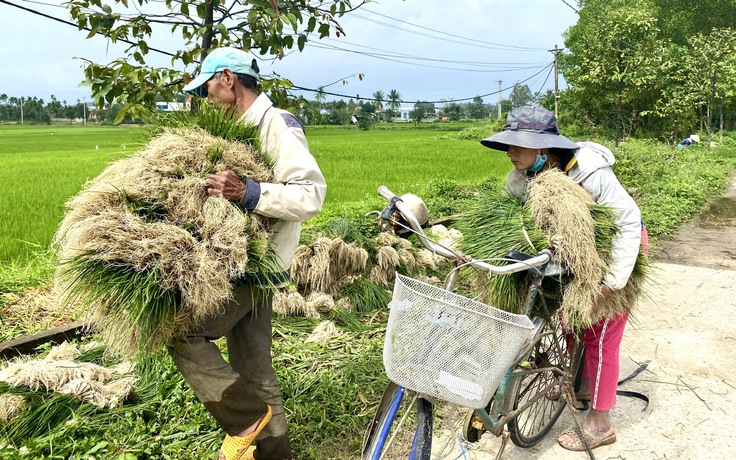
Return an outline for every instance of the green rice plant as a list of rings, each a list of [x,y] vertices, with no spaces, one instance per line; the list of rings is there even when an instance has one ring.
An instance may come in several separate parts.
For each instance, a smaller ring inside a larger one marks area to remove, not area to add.
[[[68,302],[81,304],[84,309],[91,311],[94,317],[104,318],[104,323],[113,329],[115,338],[121,340],[125,337],[137,337],[135,344],[139,351],[148,352],[156,349],[169,341],[177,333],[176,315],[180,300],[180,294],[173,288],[166,288],[159,270],[155,268],[149,272],[138,272],[127,264],[101,260],[92,253],[84,253],[62,262],[60,269],[62,277],[72,279],[63,295]]]
[[[0,437],[15,445],[21,445],[27,438],[37,438],[42,436],[62,425],[74,415],[87,416],[96,412],[97,408],[90,405],[83,407],[75,397],[56,393],[34,392],[26,389],[10,388],[4,383],[0,381],[0,394],[10,394],[22,396],[25,401],[25,408],[18,418],[7,425],[0,425]]]
[[[332,309],[325,315],[327,319],[342,327],[352,331],[364,330],[365,326],[361,321],[359,315],[351,311],[344,310],[338,307]]]
[[[342,287],[338,297],[345,297],[349,299],[354,311],[361,314],[365,314],[380,309],[384,309],[390,300],[390,296],[388,292],[365,277],[360,277],[359,279]]]
[[[353,225],[348,218],[342,217],[328,222],[321,228],[321,232],[325,237],[332,238],[339,238],[348,243],[353,243],[366,244],[366,237],[360,230],[360,229]]]
[[[596,248],[602,259],[607,260],[610,254],[614,238],[619,235],[620,231],[614,220],[613,210],[609,207],[595,204],[589,206],[590,211],[595,223],[595,234]]]
[[[362,328],[355,331],[343,330],[341,335],[324,344],[304,343],[305,335],[292,335],[273,343],[274,364],[280,384],[285,405],[289,413],[287,417],[295,456],[300,459],[353,458],[360,449],[363,434],[374,413],[373,406],[380,400],[380,396],[388,381],[383,370],[381,355],[385,325]]]
[[[519,199],[504,196],[502,192],[484,194],[469,203],[458,217],[456,227],[463,235],[459,244],[459,249],[477,259],[482,259],[497,263],[503,260],[509,250],[533,255],[548,246],[546,236],[534,225],[528,207]],[[519,313],[523,302],[518,287],[520,277],[513,275],[497,275],[487,280],[483,274],[480,279],[476,279],[476,287],[483,290],[480,294],[480,300],[503,310]],[[486,287],[483,283],[488,283]]]
[[[151,352],[173,339],[176,333],[184,333],[220,309],[231,293],[233,282],[256,281],[273,291],[279,282],[271,274],[282,271],[277,256],[268,243],[268,223],[265,217],[248,213],[220,197],[207,197],[203,175],[216,170],[229,169],[265,182],[273,177],[272,170],[258,160],[261,156],[249,143],[258,127],[247,125],[220,109],[206,108],[197,115],[179,115],[178,120],[162,118],[162,125],[179,123],[180,130],[164,129],[148,143],[142,152],[112,165],[69,202],[67,214],[58,231],[62,265],[58,273],[67,303],[77,300],[88,310],[110,346],[120,353]],[[201,125],[237,143],[190,126],[198,121]]]
[[[81,401],[74,396],[39,390],[33,391],[24,387],[12,387],[4,382],[0,382],[0,395],[6,394],[22,396],[25,402],[22,413],[5,425],[0,422],[0,437],[15,446],[22,446],[32,439],[39,444],[73,436],[74,430],[71,419],[83,420],[89,429],[96,429],[103,433],[109,423],[108,419],[110,412],[126,413],[132,411],[141,412],[154,401],[157,394],[160,370],[152,358],[141,358],[136,367],[138,376],[133,393],[115,409],[104,409]],[[103,352],[105,347],[95,346],[84,349],[74,361],[95,363],[101,365],[113,365],[119,363]]]
[[[258,155],[257,161],[266,165],[269,169],[273,169],[273,159],[261,150],[260,139],[257,126],[242,121],[235,110],[222,107],[202,100],[196,111],[179,111],[171,112],[155,111],[150,115],[148,120],[149,130],[152,135],[160,134],[166,128],[188,129],[195,128],[200,128],[214,136],[228,141],[239,142],[253,146],[255,151]],[[218,151],[217,145],[208,150],[211,163],[216,163],[222,155],[222,151]]]
[[[65,126],[0,126],[0,137],[2,141],[2,153],[0,157],[0,181],[3,192],[0,197],[0,267],[15,261],[35,265],[36,253],[47,249],[63,215],[63,204],[88,180],[99,174],[109,162],[119,159],[143,142],[143,131],[137,128],[123,127],[108,128],[92,127],[85,128]]]
[[[483,195],[469,204],[458,218],[457,227],[463,235],[460,244],[460,250],[478,259],[502,260],[508,251],[515,251],[531,255],[535,255],[550,245],[549,236],[537,227],[531,216],[529,205],[524,203],[520,198],[507,197],[500,189]],[[480,300],[501,309],[516,313],[523,313],[527,276],[523,272],[519,274],[503,275],[496,275],[487,280],[484,275],[475,279],[475,289],[480,291]],[[613,240],[620,232],[614,221],[613,211],[608,207],[592,203],[588,207],[594,224],[596,250],[603,260],[606,260],[611,251]],[[646,275],[646,260],[641,256],[634,273],[634,277]]]
[[[162,203],[165,199],[165,196],[159,198],[154,200],[134,196],[128,193],[124,190],[118,190],[118,193],[126,207],[133,213],[141,217],[147,222],[158,222],[164,220],[166,217],[166,210]]]
[[[508,160],[502,154],[494,154],[476,140],[472,141],[438,137],[437,133],[429,130],[401,129],[393,130],[349,131],[333,128],[324,129],[306,127],[310,148],[327,180],[327,203],[343,203],[378,198],[376,192],[379,185],[385,185],[397,194],[414,193],[421,196],[422,188],[431,180],[447,178],[462,184],[474,184],[490,176],[504,177],[508,169]],[[367,209],[381,209],[386,203],[379,198],[376,206]]]

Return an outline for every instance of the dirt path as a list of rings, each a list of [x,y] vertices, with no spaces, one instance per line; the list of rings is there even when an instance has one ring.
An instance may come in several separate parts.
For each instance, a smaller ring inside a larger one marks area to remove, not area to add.
[[[659,460],[728,459],[736,457],[736,370],[732,366],[736,350],[736,194],[736,175],[723,196],[713,200],[702,215],[682,227],[674,239],[663,244],[655,258],[655,271],[648,288],[648,298],[639,303],[635,324],[628,325],[621,348],[621,376],[630,375],[643,361],[649,361],[647,370],[620,388],[646,394],[651,399],[648,408],[638,399],[619,397],[617,407],[611,412],[618,439],[615,444],[594,450],[595,459],[655,459]],[[502,458],[506,460],[537,459],[586,459],[588,454],[566,451],[557,445],[556,439],[563,430],[572,424],[571,415],[566,411],[548,436],[534,448],[521,450],[509,442]],[[477,449],[447,458],[488,459],[494,458],[500,444],[498,438],[485,434]]]

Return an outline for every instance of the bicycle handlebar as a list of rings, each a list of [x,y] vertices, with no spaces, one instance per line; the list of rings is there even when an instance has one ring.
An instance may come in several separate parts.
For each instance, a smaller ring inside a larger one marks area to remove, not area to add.
[[[394,193],[389,190],[386,186],[382,185],[378,187],[378,194],[385,199],[390,202],[394,197],[397,197]]]
[[[447,258],[457,260],[463,263],[492,274],[511,274],[530,269],[539,267],[548,263],[552,258],[551,252],[547,249],[540,251],[536,256],[526,260],[502,266],[494,265],[464,255],[429,240],[413,213],[403,202],[400,197],[395,194],[385,186],[380,185],[377,193],[397,209],[408,223],[411,228],[418,237],[423,246],[432,252]]]

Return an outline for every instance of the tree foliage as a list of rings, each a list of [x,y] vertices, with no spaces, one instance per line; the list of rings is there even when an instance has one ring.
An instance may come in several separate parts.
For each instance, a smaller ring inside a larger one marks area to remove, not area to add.
[[[528,85],[524,84],[516,84],[513,89],[509,96],[509,100],[511,101],[513,108],[518,107],[526,105],[534,100],[533,95]]]
[[[703,126],[710,132],[713,117],[718,110],[722,121],[728,119],[729,105],[732,101],[730,88],[736,86],[734,57],[736,48],[733,29],[736,24],[736,6],[732,0],[704,0],[694,8],[692,2],[681,0],[583,0],[578,22],[566,32],[565,43],[567,50],[561,57],[561,68],[570,87],[562,106],[575,107],[575,112],[563,111],[578,126],[592,125],[615,130],[617,140],[626,135],[634,135],[640,132],[649,133],[674,143],[682,136]]]
[[[424,119],[430,114],[434,114],[435,108],[434,103],[423,101],[418,101],[414,104],[414,108],[409,114],[410,119],[416,123],[420,122]]]
[[[485,104],[483,100],[480,96],[475,96],[471,102],[467,104],[467,109],[468,117],[478,120],[488,117],[490,111],[489,107]]]
[[[595,116],[615,126],[617,143],[622,133],[624,112],[635,117],[639,108],[636,104],[656,79],[657,74],[651,71],[656,67],[654,60],[661,45],[658,39],[657,9],[650,0],[614,0],[587,3],[585,8],[581,9],[579,22],[567,31],[566,45],[570,51],[565,60],[565,79],[581,97],[590,102],[590,109]]]
[[[88,38],[100,35],[114,43],[121,42],[129,44],[123,56],[103,65],[85,59],[85,83],[91,87],[94,102],[99,108],[106,104],[124,103],[124,110],[152,107],[157,96],[170,100],[180,93],[182,86],[192,78],[190,74],[180,72],[177,67],[195,65],[203,60],[210,49],[225,46],[241,48],[265,59],[282,59],[292,48],[302,51],[309,39],[345,35],[336,19],[362,6],[366,1],[343,0],[212,0],[208,1],[188,0],[165,0],[165,8],[156,0],[136,0],[135,5],[130,5],[128,0],[71,0],[68,5],[73,19],[81,30],[89,30]],[[288,79],[274,78],[262,81],[263,90],[270,91],[272,97],[285,105],[291,83]],[[148,44],[154,37],[163,34],[178,34],[181,38],[181,48],[173,51],[152,49]],[[167,54],[172,66],[158,67],[151,65],[151,53]],[[304,105],[306,101],[300,99],[296,105]]]

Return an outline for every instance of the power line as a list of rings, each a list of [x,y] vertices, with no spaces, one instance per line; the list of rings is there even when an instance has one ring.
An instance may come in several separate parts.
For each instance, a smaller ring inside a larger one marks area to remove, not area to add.
[[[492,46],[493,47],[508,48],[509,50],[520,51],[540,51],[540,48],[535,48],[523,47],[512,45],[508,45],[490,42],[481,41],[476,38],[470,38],[457,35],[422,26],[398,19],[364,8],[363,11],[379,16],[401,23],[447,36],[463,40],[469,41],[471,45],[483,44]],[[385,25],[392,28],[394,28],[387,24],[361,16],[353,12],[353,16],[355,16],[381,25]],[[435,39],[439,37],[431,37]]]
[[[535,100],[536,99],[543,89],[547,82],[550,76],[554,70],[554,66],[552,66],[551,65],[550,70],[540,88],[534,95]]]
[[[0,4],[5,4],[45,18],[57,22],[74,27],[80,30],[92,31],[92,29],[85,27],[80,28],[77,24],[45,14],[39,11],[28,8],[12,3],[7,0],[0,0]],[[408,63],[378,55],[367,53],[363,53],[351,50],[342,50],[337,47],[328,45],[324,45],[325,48],[330,48],[396,62],[412,65],[427,67],[441,68],[447,70],[457,70],[475,72],[490,72],[490,71],[467,69],[447,69],[442,67],[432,66],[414,63]],[[516,85],[530,80],[540,74],[553,64],[549,64],[528,78],[517,83],[513,86],[479,96],[479,97],[486,97],[512,88]],[[358,100],[375,101],[375,99],[329,92],[320,91],[322,94],[326,94],[338,97],[343,97],[354,98]],[[439,101],[431,101],[428,103],[461,102],[471,100],[478,96],[472,96],[474,97],[447,99]],[[175,57],[175,55],[166,51],[155,48],[148,47],[149,50],[171,57]],[[314,89],[293,85],[291,88],[302,91],[319,92]],[[125,39],[119,38],[116,40],[136,46],[139,44]],[[523,67],[507,70],[527,70],[539,67]],[[398,102],[410,102],[402,100]],[[35,3],[43,4],[40,1]],[[52,5],[44,4],[48,6]]]
[[[416,66],[447,70],[469,72],[492,73],[534,69],[540,66],[531,66],[500,70],[496,69],[450,69],[446,67],[411,62],[407,62],[400,60],[373,53],[369,53],[340,48],[333,45],[312,43],[311,48],[318,48],[341,51],[393,62],[397,62],[402,64]]]
[[[462,98],[447,99],[436,101],[421,101],[434,104],[437,103],[460,102],[469,101],[479,97],[483,98],[489,96],[494,95],[513,88],[518,85],[526,82],[534,78],[549,68],[553,67],[553,63],[545,67],[540,71],[521,81],[517,82],[513,85],[493,92],[477,96]],[[290,88],[302,91],[312,92],[334,96],[366,101],[376,101],[376,99],[368,97],[361,97],[357,95],[349,95],[325,91],[321,91],[317,89],[301,87],[301,86],[294,85]],[[416,102],[411,100],[401,99],[398,103],[407,103]]]
[[[25,11],[63,24],[69,25],[74,27],[80,30],[92,31],[92,28],[84,27],[80,28],[77,24],[64,20],[48,15],[44,13],[12,3],[6,0],[0,0],[0,3],[8,5]],[[148,49],[171,57],[175,56],[174,54],[161,50],[154,48],[149,47]],[[137,45],[139,44],[125,39],[119,38],[116,40],[133,45]]]
[[[389,53],[388,56],[399,57],[407,59],[455,64],[472,65],[476,65],[482,67],[497,67],[514,65],[521,66],[531,65],[531,63],[517,63],[495,62],[494,63],[481,61],[463,61],[449,60],[430,58],[416,56],[403,53],[399,53],[395,52],[349,42],[342,40],[338,40],[327,37],[322,39],[327,41],[340,43],[385,53]],[[350,51],[346,49],[333,45],[335,49]],[[318,44],[317,42],[308,42],[307,46]],[[376,56],[387,56],[384,54],[376,54]],[[525,69],[529,67],[521,67],[517,69]]]
[[[62,5],[49,3],[39,1],[27,0],[21,0],[25,3],[28,3],[41,5],[51,7],[66,9],[67,8]]]
[[[466,38],[462,38],[463,41],[447,39],[416,31],[408,30],[405,29],[401,31],[413,34],[452,43],[462,44],[464,46],[472,46],[487,49],[492,49],[500,51],[511,51],[518,52],[522,51],[527,52],[534,52],[539,51],[542,49],[524,48],[512,48],[506,45],[484,45],[485,42],[481,42]],[[390,24],[364,17],[353,12],[353,16],[381,25],[394,29]],[[466,41],[468,40],[473,40],[470,42]]]
[[[569,7],[577,14],[579,14],[579,10],[575,8],[571,5],[565,0],[562,0],[563,3]]]

